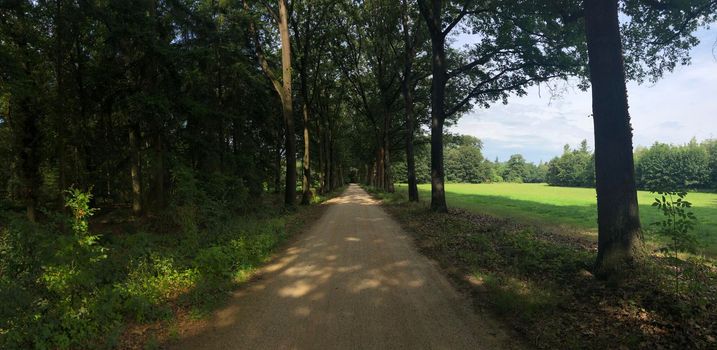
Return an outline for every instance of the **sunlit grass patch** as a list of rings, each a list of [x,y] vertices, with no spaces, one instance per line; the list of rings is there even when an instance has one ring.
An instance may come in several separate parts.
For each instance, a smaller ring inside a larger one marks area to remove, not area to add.
[[[594,189],[549,186],[545,184],[496,183],[490,184],[450,184],[446,185],[446,197],[449,207],[466,209],[502,217],[508,217],[521,223],[559,227],[565,231],[583,231],[582,237],[596,237],[597,221],[596,195]],[[692,210],[699,220],[695,230],[699,242],[698,253],[717,258],[717,194],[692,192],[686,197],[693,205]],[[661,220],[661,214],[651,206],[656,194],[644,191],[638,191],[638,199],[640,206],[640,214],[646,237],[657,246],[664,245],[666,239],[653,233],[651,223]],[[418,187],[422,201],[430,201],[430,184],[423,184]],[[405,196],[407,189],[405,183],[396,185],[397,191]]]
[[[522,318],[531,317],[535,317],[537,314],[546,312],[555,307],[560,301],[560,297],[551,290],[547,289],[543,286],[537,286],[527,280],[523,280],[510,276],[486,274],[477,273],[475,276],[480,279],[488,290],[491,296],[490,302],[492,303],[496,311],[501,314],[508,314]]]
[[[717,300],[717,270],[713,261],[697,258],[693,255],[680,255],[678,261],[647,251],[629,271],[625,271],[623,278],[600,282],[591,274],[596,252],[594,237],[571,235],[572,230],[552,225],[510,216],[480,214],[483,210],[452,209],[448,214],[431,213],[426,202],[419,204],[398,202],[384,206],[415,239],[422,252],[438,261],[453,280],[471,289],[476,307],[490,310],[523,335],[525,340],[534,347],[548,349],[559,348],[604,349],[620,343],[632,348],[714,348],[717,331],[711,325],[717,324],[717,315],[712,310]],[[680,271],[680,289],[675,288],[674,271]]]

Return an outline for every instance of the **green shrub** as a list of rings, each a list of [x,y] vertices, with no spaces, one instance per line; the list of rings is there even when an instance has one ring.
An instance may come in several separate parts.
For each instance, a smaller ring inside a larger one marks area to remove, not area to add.
[[[163,256],[152,252],[149,256],[141,257],[132,262],[126,279],[121,283],[115,286],[117,292],[124,300],[123,309],[124,313],[139,321],[146,321],[166,317],[169,310],[158,307],[163,303],[174,298],[182,292],[194,286],[197,274],[195,270],[190,268],[180,268],[172,257]]]
[[[86,347],[96,335],[115,326],[119,318],[113,304],[98,303],[99,285],[103,279],[98,268],[107,257],[107,249],[99,244],[101,236],[91,234],[88,229],[88,219],[95,212],[89,205],[91,194],[72,188],[68,193],[66,204],[72,215],[61,226],[71,228],[70,234],[62,234],[58,227],[30,223],[17,216],[10,215],[7,226],[2,233],[2,249],[1,300],[3,313],[0,325],[0,348],[69,348]]]
[[[227,279],[231,277],[236,263],[235,256],[233,256],[230,248],[221,246],[214,246],[203,249],[198,252],[195,262],[198,270],[203,278],[214,279]]]
[[[191,170],[181,169],[174,173],[176,195],[170,206],[177,211],[171,220],[184,220],[174,227],[181,227],[162,234],[148,233],[129,225],[122,234],[104,237],[90,232],[88,220],[95,210],[89,207],[91,194],[74,189],[67,192],[67,206],[71,215],[46,213],[50,218],[49,222],[42,224],[28,222],[20,213],[0,212],[0,322],[0,349],[28,348],[49,349],[106,348],[116,343],[126,321],[149,322],[172,317],[172,303],[189,302],[191,307],[209,308],[226,295],[225,290],[267,258],[285,234],[284,217],[260,217],[237,215],[235,210],[223,206],[240,206],[241,201],[229,204],[229,194],[209,191],[201,186]],[[224,179],[218,179],[222,184],[229,186]]]

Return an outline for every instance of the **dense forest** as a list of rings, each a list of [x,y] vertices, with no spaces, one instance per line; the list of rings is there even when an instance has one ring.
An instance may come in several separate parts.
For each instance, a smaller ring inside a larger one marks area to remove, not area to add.
[[[579,0],[539,1],[366,0],[360,1],[314,0],[253,1],[249,0],[14,0],[0,2],[0,164],[0,306],[0,348],[74,348],[112,344],[119,338],[116,330],[129,319],[140,322],[161,317],[152,305],[211,278],[224,278],[238,267],[258,264],[276,244],[285,217],[302,214],[300,204],[314,203],[351,180],[391,192],[396,181],[407,181],[411,201],[418,201],[417,182],[431,182],[430,210],[447,213],[444,182],[542,182],[573,186],[597,186],[599,241],[595,265],[596,276],[609,276],[631,262],[640,227],[636,189],[716,188],[717,184],[715,141],[681,146],[658,145],[633,151],[626,81],[655,81],[689,59],[690,49],[699,43],[693,32],[717,20],[717,1]],[[445,127],[454,124],[463,113],[524,95],[528,86],[568,80],[593,93],[594,155],[585,144],[547,163],[533,165],[517,154],[502,164],[483,159],[480,139],[445,134]],[[453,44],[456,34],[477,33],[476,43],[462,47]],[[664,174],[680,174],[673,183],[654,185]],[[158,246],[170,246],[173,255],[155,253]],[[218,243],[234,242],[231,249]]]

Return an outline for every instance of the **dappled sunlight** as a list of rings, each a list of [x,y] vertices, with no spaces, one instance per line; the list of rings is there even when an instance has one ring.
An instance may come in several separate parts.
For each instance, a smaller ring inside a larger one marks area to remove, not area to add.
[[[409,287],[416,288],[422,287],[425,283],[426,282],[422,279],[417,279],[415,280],[409,281],[407,284]]]
[[[336,272],[343,273],[355,272],[360,270],[361,269],[361,265],[353,265],[355,266],[350,266],[340,267],[336,268]]]
[[[520,223],[550,228],[573,236],[578,235],[591,240],[597,238],[597,215],[596,194],[594,188],[559,187],[540,184],[495,183],[485,184],[452,184],[446,184],[446,197],[449,207],[463,209],[510,219]],[[707,256],[717,256],[717,217],[715,209],[717,205],[717,193],[690,192],[687,198],[692,204],[691,210],[699,220],[694,230],[699,233],[698,238],[700,246],[705,247],[704,252]],[[651,224],[661,219],[660,212],[651,207],[656,194],[646,191],[638,191],[639,212],[643,227],[649,229]],[[418,186],[422,198],[426,201],[430,200],[430,184],[423,184]],[[407,188],[403,184],[395,187],[400,191],[406,192]],[[647,237],[649,241],[661,241],[648,233]]]
[[[286,254],[275,262],[265,267],[264,270],[268,272],[274,272],[279,270],[283,268],[296,259],[297,257],[303,250],[295,247],[292,247],[286,251]]]
[[[388,348],[396,347],[419,348],[423,347],[474,348],[475,341],[463,322],[479,322],[471,318],[472,313],[461,298],[433,265],[413,248],[412,242],[390,218],[359,188],[350,186],[344,197],[338,199],[321,220],[314,225],[313,232],[299,241],[274,263],[267,266],[255,283],[262,286],[259,291],[250,286],[237,294],[231,306],[219,312],[212,321],[215,337],[227,338],[216,344],[230,344],[234,347],[250,349],[257,348],[353,348],[359,336],[366,335]],[[322,336],[330,337],[330,343],[300,343],[308,332],[327,342]],[[204,337],[182,339],[184,349],[205,342]],[[279,344],[265,333],[272,329],[281,330],[283,342]],[[396,333],[393,325],[412,324],[412,330],[405,334]],[[470,326],[472,330],[484,331],[482,326]],[[267,342],[276,342],[275,346],[269,346]]]
[[[381,282],[377,279],[362,279],[354,286],[351,289],[352,292],[357,293],[361,292],[362,290],[369,289],[377,288],[381,286]]]
[[[313,289],[314,289],[316,285],[309,282],[305,280],[299,280],[289,286],[283,288],[279,290],[278,294],[283,297],[287,297],[298,298],[304,296],[308,293]]]
[[[355,220],[360,221],[377,222],[379,222],[384,220],[386,219],[380,218],[372,218],[356,217]]]
[[[378,204],[378,201],[366,195],[354,192],[349,189],[346,195],[334,198],[325,202],[328,204],[339,204],[362,205],[374,205]]]
[[[301,317],[308,317],[311,313],[311,309],[307,307],[303,306],[299,306],[301,307],[297,307],[294,311],[294,315]]]

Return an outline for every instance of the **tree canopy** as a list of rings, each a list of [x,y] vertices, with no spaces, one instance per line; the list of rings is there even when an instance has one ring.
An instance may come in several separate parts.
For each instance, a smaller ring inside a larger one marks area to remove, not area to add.
[[[679,65],[688,64],[690,49],[699,43],[693,32],[717,20],[717,0],[568,0],[546,1],[365,0],[357,1],[321,0],[119,0],[47,1],[17,0],[0,2],[0,163],[0,209],[28,225],[45,225],[62,237],[71,237],[72,226],[56,222],[78,207],[73,223],[86,225],[90,205],[114,220],[158,227],[189,227],[192,236],[209,221],[255,212],[265,203],[279,200],[285,212],[293,212],[299,198],[304,205],[352,180],[392,193],[395,181],[408,181],[410,200],[418,201],[417,182],[431,182],[430,210],[446,213],[445,182],[543,182],[564,186],[597,186],[599,243],[596,266],[610,274],[630,262],[640,228],[636,189],[713,188],[717,185],[717,144],[713,141],[676,146],[660,144],[633,153],[626,81],[655,81]],[[528,87],[558,80],[574,82],[582,89],[592,88],[595,146],[565,147],[563,154],[547,163],[533,164],[517,153],[503,162],[484,159],[482,142],[476,137],[446,134],[444,128],[457,122],[465,113],[524,96]],[[20,271],[27,291],[38,288],[43,264]],[[461,47],[454,42],[460,33],[471,33],[472,42]],[[49,342],[48,348],[77,346]]]

